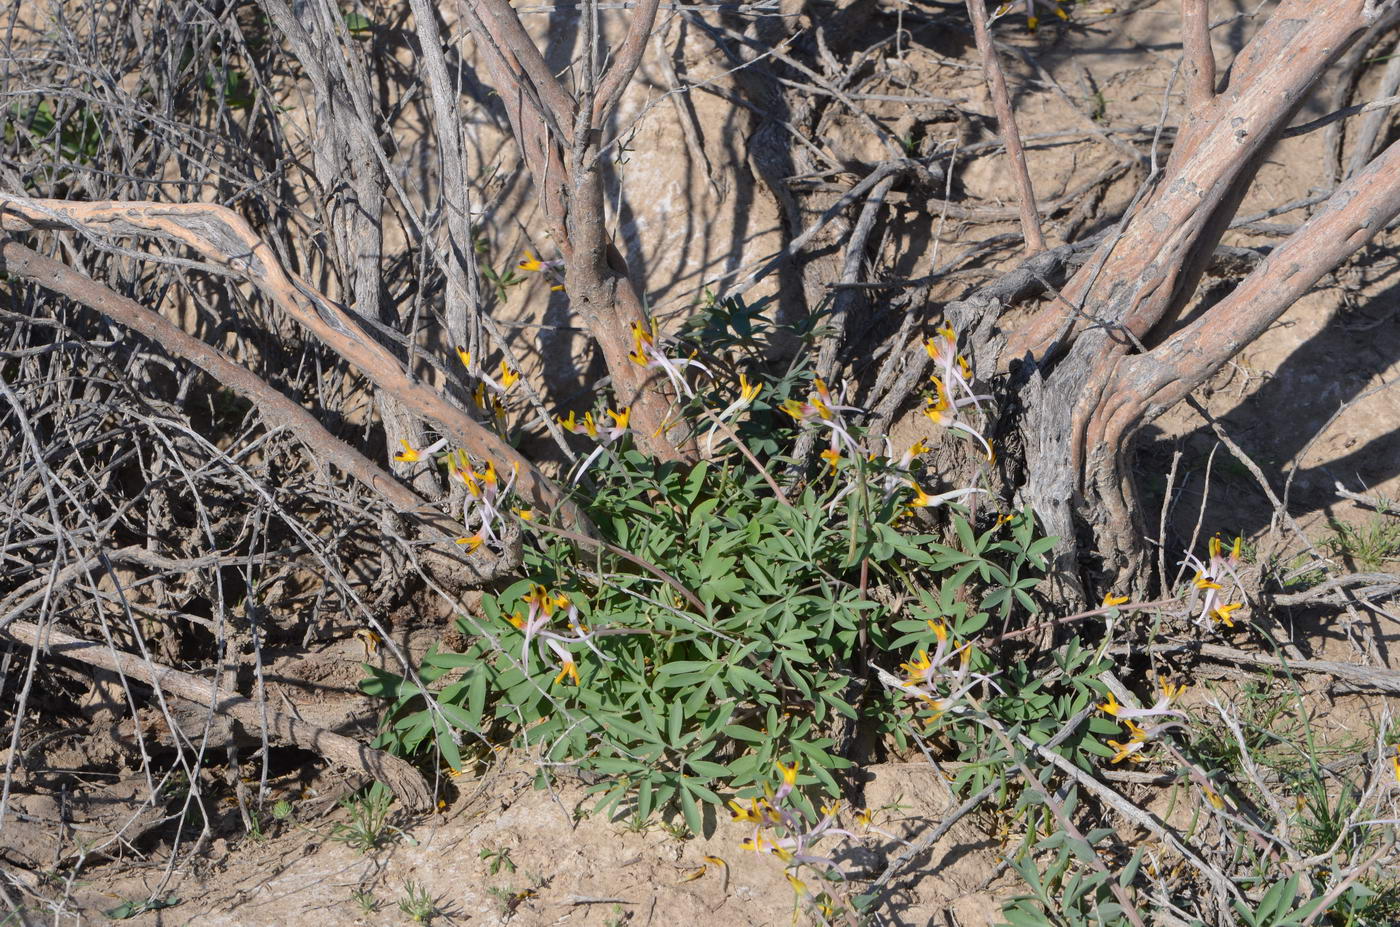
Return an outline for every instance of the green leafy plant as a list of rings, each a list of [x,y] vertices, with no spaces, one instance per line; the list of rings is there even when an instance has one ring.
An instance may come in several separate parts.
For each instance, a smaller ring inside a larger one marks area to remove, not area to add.
[[[362,913],[366,915],[377,913],[381,907],[380,903],[373,893],[367,890],[357,890],[351,894],[351,899]]]
[[[332,826],[329,839],[342,843],[362,853],[372,852],[386,846],[402,835],[402,830],[389,823],[392,794],[384,784],[375,782],[360,795],[343,801],[341,806],[347,811],[348,821],[338,822]]]
[[[1400,558],[1400,519],[1393,514],[1383,512],[1372,517],[1362,524],[1354,525],[1334,520],[1329,523],[1334,533],[1322,542],[1333,555],[1345,559],[1362,571],[1381,571],[1387,564]]]
[[[426,925],[430,923],[438,913],[438,907],[430,892],[423,884],[410,879],[405,881],[404,888],[405,895],[398,903],[399,910],[409,918],[413,923]]]
[[[514,268],[508,267],[501,271],[497,271],[489,265],[483,262],[480,266],[481,274],[491,285],[494,289],[498,300],[504,302],[509,288],[524,283],[526,278],[516,272]]]
[[[344,14],[344,22],[348,31],[356,38],[366,38],[370,36],[375,26],[373,20],[361,13],[352,11]]]
[[[173,907],[180,904],[182,900],[176,895],[172,894],[164,898],[154,897],[138,901],[132,900],[127,900],[116,906],[103,912],[105,917],[114,920],[123,920],[132,918],[144,913],[157,911]]]
[[[487,862],[487,867],[489,875],[496,875],[502,871],[513,873],[517,870],[515,863],[511,860],[509,850],[504,848],[500,849],[483,848],[479,854],[479,858]]]
[[[562,765],[590,773],[595,809],[641,831],[659,816],[676,836],[708,833],[720,813],[754,825],[743,848],[783,858],[798,908],[817,922],[853,921],[879,905],[878,891],[844,902],[839,869],[817,844],[870,837],[873,812],[842,809],[839,800],[854,732],[879,748],[955,759],[951,789],[993,804],[1004,822],[1009,862],[1030,889],[1003,909],[1008,924],[1135,924],[1145,854],[1077,803],[1066,770],[1093,777],[1104,766],[1163,758],[1194,786],[1188,793],[1232,827],[1252,793],[1231,775],[1266,764],[1304,800],[1295,822],[1315,854],[1335,845],[1357,857],[1365,840],[1344,841],[1357,804],[1325,788],[1305,718],[1284,700],[1248,695],[1240,733],[1201,729],[1175,702],[1186,687],[1160,676],[1140,707],[1106,681],[1115,664],[1093,625],[1077,624],[1068,641],[1006,658],[1001,641],[1066,621],[1100,617],[1109,629],[1122,626],[1117,595],[1081,614],[1045,621],[1039,592],[1056,539],[1044,536],[1031,514],[961,507],[982,489],[977,464],[965,467],[962,485],[941,485],[922,440],[904,451],[864,432],[845,397],[795,363],[779,375],[761,375],[767,323],[742,301],[711,301],[687,329],[688,345],[667,346],[656,330],[635,326],[633,360],[670,378],[685,398],[675,415],[707,453],[699,464],[658,463],[631,446],[627,409],[577,411],[560,420],[566,430],[594,439],[591,451],[570,475],[592,534],[521,517],[523,578],[487,592],[476,611],[455,621],[465,643],[458,652],[432,647],[410,674],[367,666],[362,689],[387,701],[377,747],[460,770],[508,741],[539,757],[538,785]],[[992,459],[968,363],[945,325],[924,344],[937,369],[924,413],[976,461]],[[1202,635],[1228,625],[1243,548],[1212,539],[1208,561],[1186,554],[1197,575],[1176,605]],[[484,499],[483,526],[506,511],[489,460],[480,469],[457,456],[448,468]],[[1244,921],[1282,925],[1321,896],[1260,891]],[[1268,861],[1247,849],[1238,855],[1238,884],[1256,890]],[[484,850],[492,874],[511,870],[504,851]],[[495,889],[507,914],[529,895]],[[711,376],[706,388],[685,380],[697,366]]]
[[[739,400],[719,392],[697,396],[687,409],[697,438],[711,448],[740,440],[746,453],[686,466],[655,462],[622,443],[600,446],[580,500],[597,529],[601,547],[525,522],[524,579],[482,599],[481,613],[457,619],[469,645],[459,654],[430,649],[413,677],[369,667],[362,689],[390,701],[379,745],[411,756],[433,751],[455,770],[468,762],[461,745],[514,738],[551,762],[572,764],[603,777],[593,786],[601,811],[650,817],[656,811],[678,812],[691,832],[699,834],[728,797],[759,795],[778,762],[800,764],[803,790],[834,797],[849,761],[837,747],[836,731],[854,721],[905,746],[906,699],[876,682],[877,675],[947,641],[970,641],[992,619],[1031,609],[1053,539],[1040,537],[1029,513],[990,520],[979,528],[957,508],[947,508],[947,535],[929,533],[909,517],[911,507],[936,507],[976,489],[929,494],[920,485],[922,441],[901,456],[864,450],[875,443],[843,420],[841,400],[796,367],[759,385],[740,378]],[[739,302],[723,302],[693,328],[736,366],[760,354],[764,323]],[[780,454],[804,428],[830,441],[819,472],[786,492],[754,460],[792,467]],[[1019,719],[1043,710],[1049,724],[1087,703],[1095,692],[1082,686],[1074,695],[1045,695],[1030,681],[1004,706]],[[965,375],[950,328],[933,344],[948,383]],[[986,443],[949,398],[940,392],[939,419]],[[639,334],[637,354],[672,373],[686,368]],[[869,593],[875,583],[903,590],[898,613]],[[990,669],[985,657],[970,650],[973,668]]]
[[[1119,872],[1091,865],[1100,849],[1113,835],[1112,828],[1100,828],[1076,838],[1062,829],[1036,840],[1029,840],[1009,862],[1030,888],[1033,894],[1014,898],[1004,905],[1001,913],[1008,927],[1038,927],[1049,924],[1065,924],[1077,927],[1123,927],[1133,922],[1126,916],[1120,893],[1134,883],[1146,851],[1140,848]],[[1031,790],[1026,790],[1025,798],[1034,803]],[[1033,845],[1035,853],[1028,852]]]

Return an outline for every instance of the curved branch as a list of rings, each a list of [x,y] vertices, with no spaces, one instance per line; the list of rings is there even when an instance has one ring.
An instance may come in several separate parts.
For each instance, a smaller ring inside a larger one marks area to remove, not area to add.
[[[1117,413],[1117,417],[1140,417],[1144,423],[1182,399],[1234,355],[1260,335],[1323,276],[1363,246],[1400,213],[1400,142],[1396,142],[1335,192],[1322,208],[1271,254],[1226,298],[1210,311],[1147,354],[1126,358],[1120,363],[1110,385],[1110,393],[1134,397]]]
[[[320,462],[333,464],[386,500],[395,510],[435,532],[434,552],[449,557],[468,571],[474,581],[480,584],[515,567],[514,558],[503,556],[493,558],[461,554],[451,541],[469,532],[355,448],[335,437],[309,412],[220,351],[195,338],[165,318],[64,265],[11,240],[0,240],[0,271],[26,278],[99,312],[117,323],[147,336],[173,354],[195,364],[219,382],[254,402],[267,425],[287,428]]]
[[[146,202],[31,200],[0,193],[0,229],[15,231],[80,229],[115,237],[172,237],[254,283],[281,309],[415,413],[433,422],[451,439],[472,455],[517,470],[516,492],[545,511],[557,511],[568,520],[585,525],[586,517],[542,472],[506,442],[423,383],[409,378],[394,355],[366,334],[344,309],[296,276],[285,272],[272,252],[243,219],[230,209],[210,204],[169,204]]]
[[[1080,310],[1092,305],[1094,319],[1067,314],[1061,302],[1047,304],[1029,323],[1009,336],[1004,363],[1031,354],[1039,359],[1059,344],[1068,343],[1092,323],[1123,324],[1139,338],[1192,295],[1216,244],[1263,161],[1264,155],[1328,67],[1366,27],[1361,0],[1346,0],[1325,7],[1285,0],[1266,26],[1280,53],[1264,67],[1256,63],[1243,72],[1252,79],[1232,81],[1231,94],[1219,98],[1206,120],[1189,121],[1178,137],[1164,177],[1144,204],[1129,219],[1123,237],[1110,239],[1064,289],[1065,299]],[[1273,22],[1290,14],[1299,17],[1301,24]]]
[[[636,70],[646,47],[646,41],[652,31],[661,0],[639,0],[632,18],[627,35],[617,51],[615,61],[604,73],[599,81],[591,116],[593,128],[600,128],[617,104]]]
[[[1101,549],[1118,551],[1132,574],[1139,555],[1133,553],[1137,537],[1135,495],[1128,455],[1132,433],[1184,398],[1240,350],[1259,336],[1322,277],[1351,255],[1400,213],[1400,145],[1398,141],[1334,194],[1327,204],[1213,309],[1150,352],[1114,359],[1110,354],[1095,363],[1103,388],[1085,391],[1069,427],[1084,456],[1080,477],[1088,505],[1101,507],[1094,520],[1108,535]]]

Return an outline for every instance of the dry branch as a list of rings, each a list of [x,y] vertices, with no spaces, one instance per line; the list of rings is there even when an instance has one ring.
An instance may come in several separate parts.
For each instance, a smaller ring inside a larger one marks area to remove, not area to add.
[[[1182,30],[1188,109],[1195,112],[1211,105],[1215,98],[1216,68],[1210,35],[1209,0],[1182,0]]]
[[[473,455],[517,472],[515,491],[545,511],[557,512],[576,524],[585,518],[572,502],[524,456],[427,385],[409,377],[395,357],[365,332],[343,308],[296,276],[285,271],[272,252],[239,215],[224,207],[202,204],[167,204],[144,202],[72,202],[56,200],[29,200],[0,193],[0,228],[11,231],[80,229],[104,236],[173,239],[194,249],[210,260],[256,285],[281,309],[415,413],[435,423],[445,435]]]
[[[250,731],[262,729],[265,718],[267,735],[318,754],[336,765],[383,781],[408,808],[421,811],[431,807],[432,793],[422,775],[407,762],[363,745],[350,738],[310,724],[239,695],[220,691],[217,684],[108,646],[81,639],[52,628],[43,628],[28,622],[15,621],[0,632],[26,646],[41,648],[52,656],[67,658],[122,674],[218,714],[229,716]]]
[[[1208,659],[1232,665],[1287,670],[1300,673],[1313,673],[1329,676],[1345,683],[1354,690],[1400,694],[1400,671],[1325,660],[1294,659],[1284,660],[1267,654],[1255,653],[1221,645],[1192,643],[1152,645],[1152,652],[1175,652],[1185,647]]]
[[[308,448],[321,464],[334,464],[389,503],[399,513],[412,518],[429,530],[427,540],[435,542],[435,552],[452,558],[478,585],[513,568],[518,562],[518,550],[498,557],[483,549],[463,557],[455,551],[454,539],[469,532],[352,446],[335,437],[312,414],[218,350],[193,337],[162,316],[65,266],[12,240],[0,239],[0,271],[30,279],[154,340],[173,355],[193,362],[217,381],[253,401],[269,428],[286,428]]]
[[[1017,186],[1020,218],[1028,256],[1045,250],[1033,188],[1026,163],[1025,156],[1002,69],[988,29],[986,8],[982,0],[967,0],[967,8],[972,19],[976,44],[983,60],[985,77],[1011,165],[1012,174]]]
[[[1024,494],[1052,535],[1072,539],[1085,521],[1097,531],[1096,548],[1105,554],[1108,572],[1147,582],[1141,539],[1146,533],[1132,482],[1128,438],[1141,423],[1155,417],[1221,366],[1321,275],[1334,267],[1387,222],[1394,192],[1373,188],[1400,183],[1400,177],[1385,169],[1366,172],[1367,192],[1353,185],[1334,195],[1332,203],[1370,231],[1338,216],[1324,241],[1313,222],[1258,267],[1242,287],[1183,331],[1171,335],[1267,154],[1329,66],[1380,13],[1366,0],[1350,0],[1322,6],[1301,0],[1284,0],[1235,60],[1225,89],[1208,97],[1211,63],[1203,25],[1206,5],[1186,2],[1187,51],[1193,62],[1194,99],[1165,168],[1148,181],[1118,230],[1030,322],[1011,332],[997,360],[1004,371],[1019,362],[1026,415],[1010,425],[1026,438]],[[1075,542],[1064,541],[1056,561],[1067,566]],[[1150,352],[1144,344],[1170,336],[1167,344]],[[1324,243],[1309,254],[1307,240]]]
[[[664,376],[636,365],[630,358],[633,326],[649,327],[642,296],[643,290],[608,231],[601,160],[608,147],[602,135],[646,48],[658,7],[658,0],[642,0],[632,12],[627,35],[614,52],[612,65],[596,78],[591,9],[584,10],[583,53],[572,93],[549,73],[542,56],[507,0],[474,0],[461,6],[509,117],[513,133],[535,185],[551,239],[560,250],[565,266],[565,286],[571,302],[601,349],[619,405],[631,407],[637,444],[658,458],[672,460],[691,455],[694,444],[671,439],[674,396]]]
[[[1213,251],[1268,150],[1324,71],[1367,24],[1362,0],[1351,0],[1322,11],[1300,0],[1287,0],[1241,54],[1230,81],[1230,95],[1217,97],[1212,105],[1190,112],[1179,134],[1164,175],[1150,196],[1131,218],[1122,239],[1104,244],[1107,260],[1099,270],[1094,259],[1064,289],[1064,297],[1082,313],[1077,316],[1058,301],[1046,306],[1030,324],[1014,333],[1002,358],[1005,364],[1029,354],[1043,361],[1054,346],[1102,321],[1124,325],[1139,339],[1191,297]],[[1278,50],[1267,69],[1253,63],[1268,49]],[[1111,352],[1122,353],[1129,345],[1121,338]],[[1292,16],[1294,25],[1284,28],[1274,22]]]
[[[1226,360],[1259,336],[1323,276],[1368,242],[1400,213],[1400,143],[1394,143],[1378,158],[1338,189],[1328,202],[1209,313],[1183,329],[1148,354],[1124,358],[1115,369],[1106,391],[1112,397],[1112,411],[1090,435],[1090,443],[1112,447],[1129,428],[1149,421],[1197,387]]]

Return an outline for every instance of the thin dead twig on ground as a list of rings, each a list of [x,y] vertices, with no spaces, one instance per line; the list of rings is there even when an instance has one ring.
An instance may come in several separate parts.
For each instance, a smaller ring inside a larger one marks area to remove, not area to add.
[[[229,716],[252,731],[266,728],[269,735],[322,756],[334,763],[384,782],[407,806],[419,811],[431,808],[431,792],[420,773],[407,762],[348,738],[268,708],[266,704],[219,690],[217,685],[176,670],[51,628],[43,628],[28,622],[14,621],[1,632],[19,642],[58,657],[73,659],[139,680],[214,713]]]
[[[1326,675],[1346,683],[1353,691],[1371,691],[1400,694],[1400,671],[1333,661],[1304,659],[1300,660],[1287,660],[1267,654],[1255,653],[1228,646],[1198,642],[1152,644],[1148,649],[1151,653],[1165,653],[1189,650],[1209,659],[1231,665]]]

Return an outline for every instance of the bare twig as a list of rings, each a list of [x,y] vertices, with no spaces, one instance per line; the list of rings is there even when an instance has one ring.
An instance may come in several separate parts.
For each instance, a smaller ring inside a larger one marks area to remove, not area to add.
[[[1040,224],[1034,193],[1003,72],[988,30],[986,8],[980,0],[967,0],[967,7],[972,20],[976,43],[983,60],[984,73],[1010,161],[1012,174],[1018,189],[1022,228],[1028,255],[1035,255],[1046,247]]]
[[[421,811],[431,807],[431,792],[421,774],[406,762],[341,735],[309,724],[238,695],[219,691],[218,685],[122,651],[81,639],[52,628],[42,628],[32,623],[15,621],[0,632],[24,645],[45,650],[53,656],[74,659],[88,665],[104,668],[161,689],[214,713],[228,716],[251,730],[261,729],[265,719],[269,735],[315,753],[340,766],[360,772],[384,783],[409,807]]]
[[[1334,490],[1342,497],[1372,509],[1380,514],[1400,517],[1400,510],[1395,501],[1376,496],[1370,496],[1348,490],[1340,481],[1334,481]]]
[[[333,436],[314,416],[219,351],[189,335],[162,316],[59,263],[10,240],[0,239],[0,270],[34,280],[160,343],[174,355],[191,361],[226,386],[255,402],[269,427],[284,427],[296,434],[322,466],[333,464],[388,501],[399,513],[410,516],[436,532],[437,549],[445,556],[454,555],[452,540],[469,532],[353,447]],[[474,556],[455,558],[479,583],[514,567],[514,558],[486,556],[477,561]]]
[[[754,285],[799,252],[830,222],[852,203],[859,199],[889,176],[907,170],[909,165],[902,161],[887,161],[880,164],[870,174],[854,185],[817,219],[786,245],[784,249],[746,277],[724,292],[724,298],[736,298],[746,292]]]

